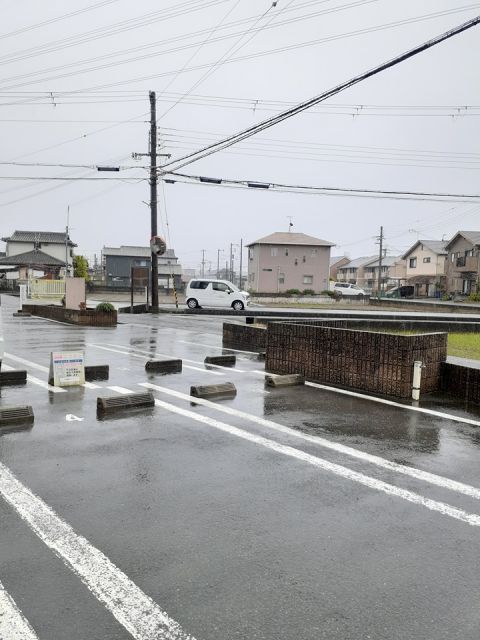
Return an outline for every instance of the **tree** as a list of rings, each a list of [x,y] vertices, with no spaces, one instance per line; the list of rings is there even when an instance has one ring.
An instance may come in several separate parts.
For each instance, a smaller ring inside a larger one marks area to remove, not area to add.
[[[87,258],[81,255],[75,255],[73,259],[74,273],[74,277],[81,277],[88,281],[89,277],[88,269],[89,271],[89,266]]]

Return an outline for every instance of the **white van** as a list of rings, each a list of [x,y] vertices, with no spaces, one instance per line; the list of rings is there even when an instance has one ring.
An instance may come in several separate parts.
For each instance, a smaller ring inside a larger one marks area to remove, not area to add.
[[[249,295],[246,291],[241,291],[233,284],[227,280],[195,279],[189,281],[185,293],[187,306],[191,309],[199,308],[204,306],[209,307],[230,307],[237,311],[243,310],[249,303]]]

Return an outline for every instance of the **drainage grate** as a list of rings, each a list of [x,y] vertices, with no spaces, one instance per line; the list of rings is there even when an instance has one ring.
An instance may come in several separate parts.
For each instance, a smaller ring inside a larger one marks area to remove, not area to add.
[[[103,415],[120,412],[120,411],[154,407],[155,402],[152,392],[144,392],[146,393],[130,394],[126,394],[108,397],[97,397],[97,413]]]
[[[0,409],[0,429],[3,427],[7,427],[11,425],[32,425],[34,421],[34,416],[32,406],[20,406],[18,407],[5,407]]]

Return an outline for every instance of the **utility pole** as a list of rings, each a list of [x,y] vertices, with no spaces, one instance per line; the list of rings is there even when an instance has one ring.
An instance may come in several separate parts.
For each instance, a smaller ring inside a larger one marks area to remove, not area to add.
[[[70,207],[68,204],[67,209],[67,222],[66,226],[65,243],[65,279],[67,278],[68,274],[68,248],[69,226],[69,211]]]
[[[239,287],[241,291],[242,289],[242,278],[243,258],[243,238],[241,238],[240,245],[240,254],[239,273]]]
[[[230,243],[230,271],[229,278],[230,282],[233,282],[234,265],[233,258],[233,243]]]
[[[155,238],[158,232],[157,225],[157,209],[158,205],[157,190],[158,181],[157,164],[157,135],[156,112],[156,94],[153,90],[149,92],[150,106],[150,170],[150,201],[151,223],[151,239]],[[158,284],[158,257],[152,248],[151,255],[151,289],[152,313],[159,313]]]
[[[205,276],[205,254],[206,250],[204,249],[202,249],[202,253],[201,272],[201,277],[204,278]]]
[[[377,297],[380,298],[382,291],[382,270],[383,248],[383,242],[384,238],[383,229],[383,225],[380,228],[380,235],[378,236],[379,246],[379,267],[378,286]]]
[[[221,249],[217,249],[217,279],[221,278],[220,277],[220,254],[222,250]]]

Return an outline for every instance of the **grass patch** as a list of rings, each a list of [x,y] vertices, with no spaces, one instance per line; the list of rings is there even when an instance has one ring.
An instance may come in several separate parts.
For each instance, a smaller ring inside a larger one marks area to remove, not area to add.
[[[453,356],[470,359],[480,360],[480,333],[448,333],[447,354]],[[437,331],[423,331],[418,329],[416,330],[390,330],[386,331],[378,330],[378,332],[395,333],[405,335],[412,335],[426,333],[433,333]]]
[[[480,360],[480,334],[476,333],[449,333],[448,338],[448,355],[471,359],[476,359]]]

